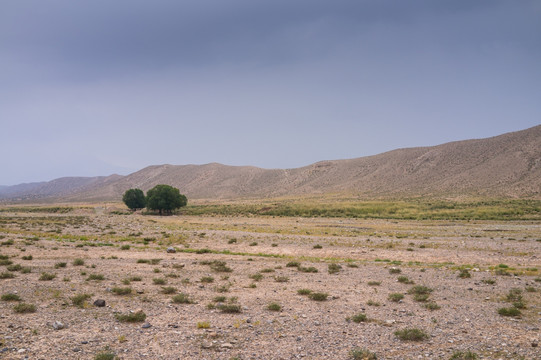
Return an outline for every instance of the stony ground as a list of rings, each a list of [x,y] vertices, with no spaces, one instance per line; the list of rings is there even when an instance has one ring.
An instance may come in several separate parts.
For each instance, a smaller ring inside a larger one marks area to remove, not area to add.
[[[472,351],[481,359],[540,359],[541,294],[541,223],[532,222],[424,222],[252,217],[163,217],[113,214],[108,209],[88,208],[65,214],[0,213],[0,253],[3,257],[0,274],[11,274],[0,280],[0,295],[19,295],[20,301],[0,300],[0,359],[107,359],[111,354],[126,359],[354,359],[352,349],[365,349],[376,354],[379,359],[450,359],[455,353]],[[418,341],[401,340],[394,332],[415,327],[428,336]],[[512,308],[518,297],[521,315],[508,317],[497,314],[500,308]],[[431,291],[426,299],[411,293],[415,285],[427,286]],[[119,315],[135,315],[142,311],[147,317],[132,323],[119,320]],[[35,312],[18,313],[13,308],[21,303],[35,305]],[[325,294],[322,302],[297,292],[302,289]],[[174,303],[173,297],[185,294],[189,303]],[[401,294],[404,298],[395,302],[390,299],[390,294]],[[106,300],[103,308],[92,304],[98,299]],[[54,274],[53,280],[43,280],[43,273]],[[167,247],[175,247],[176,253],[167,253]],[[459,277],[461,268],[468,270],[463,277]],[[127,288],[130,294],[116,294]],[[83,299],[75,305],[76,295]]]

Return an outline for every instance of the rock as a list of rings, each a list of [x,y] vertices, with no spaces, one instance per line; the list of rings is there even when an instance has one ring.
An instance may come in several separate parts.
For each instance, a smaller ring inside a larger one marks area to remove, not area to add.
[[[94,301],[93,305],[97,307],[104,307],[106,303],[105,304],[105,300],[101,299],[98,299]]]
[[[146,329],[151,327],[152,326],[151,324],[147,322],[146,324],[145,322],[142,326],[142,328]]]
[[[135,291],[137,292],[135,293],[140,294],[144,294],[144,290],[140,289],[139,289]]]
[[[538,347],[538,343],[537,340],[533,340],[535,341],[532,341],[531,346],[535,348],[536,347]]]
[[[232,349],[233,347],[234,346],[230,343],[225,343],[220,346],[223,348]]]
[[[176,249],[173,247],[168,247],[166,251],[168,253],[176,253]]]
[[[65,328],[65,326],[62,322],[58,321],[55,321],[52,326],[55,330],[60,330]]]
[[[72,351],[75,352],[79,352],[82,350],[79,348],[73,348]]]

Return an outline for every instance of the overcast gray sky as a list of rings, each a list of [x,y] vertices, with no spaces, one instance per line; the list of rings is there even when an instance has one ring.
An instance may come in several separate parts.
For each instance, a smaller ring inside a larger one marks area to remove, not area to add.
[[[232,165],[252,165],[267,168],[289,168],[307,165],[319,160],[349,158],[371,155],[397,148],[434,145],[450,141],[492,136],[541,124],[541,1],[533,0],[324,0],[112,0],[1,0],[0,5],[0,184],[4,185],[53,179],[58,177],[126,174],[152,164],[198,164],[217,162]]]

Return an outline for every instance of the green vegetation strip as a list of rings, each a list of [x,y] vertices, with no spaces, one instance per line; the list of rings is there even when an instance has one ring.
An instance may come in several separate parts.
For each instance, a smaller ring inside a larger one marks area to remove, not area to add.
[[[381,201],[338,201],[328,202],[324,200],[318,201],[304,201],[300,200],[255,204],[230,204],[190,205],[177,212],[182,215],[211,215],[234,216],[259,215],[294,217],[332,217],[410,220],[536,220],[541,219],[541,200],[490,200],[457,202],[441,200],[415,200]]]

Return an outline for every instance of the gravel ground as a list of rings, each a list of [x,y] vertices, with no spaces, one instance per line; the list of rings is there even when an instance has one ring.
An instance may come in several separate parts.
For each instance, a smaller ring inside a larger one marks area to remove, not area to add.
[[[31,272],[8,271],[9,265],[0,266],[0,273],[14,273],[14,278],[0,280],[0,294],[16,293],[24,302],[37,306],[34,313],[17,313],[12,309],[18,302],[0,301],[0,359],[94,359],[98,353],[113,353],[123,359],[350,359],[354,348],[363,348],[376,353],[379,359],[449,359],[458,351],[472,351],[482,359],[540,359],[541,294],[540,269],[541,242],[540,223],[475,223],[397,222],[335,219],[154,217],[134,215],[127,216],[82,211],[73,215],[0,213],[0,253],[16,264],[31,268]],[[520,317],[503,317],[498,314],[498,308],[513,306],[506,298],[511,289],[520,289],[525,306]],[[423,341],[401,341],[393,332],[406,328],[419,328],[429,336]],[[416,285],[423,285],[433,289],[426,301],[418,302],[408,291]],[[162,294],[164,286],[189,295],[192,304],[172,303],[173,294]],[[139,312],[147,314],[145,321],[133,323],[120,322],[114,315]],[[299,288],[329,294],[325,301],[316,301],[298,293]],[[292,261],[317,269],[317,273],[307,273],[286,265]],[[90,294],[81,307],[73,305],[72,296]],[[223,313],[220,306],[238,304],[240,313]],[[118,287],[131,287],[130,295],[116,295],[113,290]],[[470,278],[458,278],[460,266],[469,268]],[[358,323],[348,318],[360,313],[366,314],[367,320]],[[223,261],[231,272],[217,271],[216,261]],[[331,262],[342,266],[336,274],[330,274],[328,270]],[[398,303],[388,299],[392,292],[405,295]],[[39,280],[43,272],[55,274],[55,279],[48,281]],[[181,252],[207,248],[219,253]],[[279,312],[266,309],[270,303],[280,304]],[[96,299],[105,299],[106,307],[93,306]],[[103,275],[104,280],[87,280],[91,274]],[[153,263],[137,263],[142,259],[162,259]],[[440,309],[430,310],[424,306],[434,302]],[[77,266],[72,263],[77,258],[84,259],[84,265]],[[177,253],[166,253],[168,245],[178,249]],[[406,276],[412,283],[398,282],[400,276]],[[54,322],[61,322],[64,328],[54,329]],[[163,279],[166,284],[155,284],[153,279]],[[262,279],[251,279],[253,274],[262,274]],[[124,281],[137,276],[141,281]],[[497,275],[497,269],[510,275]],[[391,273],[391,268],[399,269],[400,273]],[[31,255],[33,260],[21,259]]]

